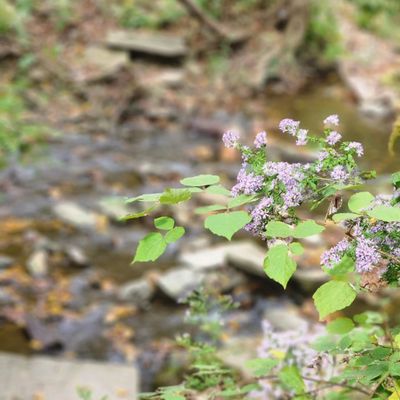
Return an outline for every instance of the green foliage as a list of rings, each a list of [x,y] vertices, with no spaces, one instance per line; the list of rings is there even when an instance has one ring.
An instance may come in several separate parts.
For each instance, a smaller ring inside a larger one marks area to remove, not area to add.
[[[349,200],[348,205],[349,209],[354,213],[360,213],[364,210],[368,208],[373,201],[374,200],[374,196],[368,192],[360,192],[351,196]]]
[[[219,236],[222,236],[230,240],[235,233],[241,229],[252,220],[247,212],[241,211],[234,211],[232,212],[222,213],[208,216],[205,221],[204,227],[208,229],[213,233]]]
[[[349,306],[355,300],[357,292],[352,288],[348,282],[340,281],[329,281],[317,289],[313,296],[314,301],[320,317],[322,319],[332,313],[336,311],[341,310]]]
[[[216,184],[218,184],[220,180],[219,176],[215,175],[200,175],[192,177],[186,178],[185,178],[180,181],[181,184],[185,186],[195,186],[193,187],[202,186],[208,186]]]
[[[272,369],[278,365],[278,360],[263,358],[258,358],[256,359],[248,360],[246,363],[246,367],[250,369],[252,373],[253,376],[258,377],[262,377],[268,375],[268,374]]]
[[[398,207],[381,206],[378,206],[367,212],[367,214],[371,217],[382,221],[389,222],[400,222],[400,208]]]
[[[324,231],[325,228],[312,220],[307,220],[300,223],[293,228],[289,225],[285,223],[278,221],[271,221],[267,224],[266,231],[267,236],[271,237],[280,238],[286,238],[291,237],[299,239],[304,238],[318,234]]]
[[[279,283],[285,288],[289,280],[294,273],[296,269],[296,262],[290,257],[289,252],[289,247],[285,244],[278,244],[271,248],[268,252],[266,257],[264,261],[264,270],[269,277]]]

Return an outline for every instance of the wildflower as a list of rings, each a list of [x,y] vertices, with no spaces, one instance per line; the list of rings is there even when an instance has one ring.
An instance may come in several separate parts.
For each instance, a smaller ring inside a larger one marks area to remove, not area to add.
[[[337,114],[333,114],[325,118],[323,122],[324,122],[325,126],[326,125],[338,126],[339,124],[339,118]]]
[[[281,121],[279,124],[279,129],[284,133],[288,133],[293,136],[295,136],[300,124],[300,122],[295,120],[286,118],[286,119],[281,120]]]
[[[236,146],[238,142],[239,138],[238,134],[232,131],[228,131],[223,134],[222,140],[226,148],[232,148]]]
[[[342,137],[341,134],[336,131],[333,131],[327,136],[326,141],[330,146],[336,145],[335,144],[340,141]]]
[[[304,129],[300,129],[297,134],[297,138],[296,145],[301,146],[306,145],[308,140],[307,134],[308,136],[308,130]]]
[[[266,145],[267,143],[267,135],[265,131],[261,131],[263,132],[258,133],[254,141],[254,144],[257,149],[258,149]]]
[[[336,181],[345,181],[347,178],[348,180],[349,175],[345,168],[343,166],[339,165],[334,167],[331,173],[331,178]]]
[[[243,167],[239,172],[237,176],[237,181],[236,185],[232,189],[232,195],[235,196],[242,194],[250,195],[256,193],[262,188],[264,180],[262,176],[256,175],[251,172],[247,172]]]
[[[321,265],[323,265],[327,268],[331,269],[332,268],[339,263],[348,249],[349,249],[350,245],[349,241],[347,239],[343,239],[333,247],[323,253],[321,257]]]
[[[364,150],[362,144],[358,142],[351,142],[346,146],[345,150],[348,151],[355,151],[355,152],[359,158],[360,157],[364,154]]]
[[[372,270],[381,260],[381,256],[376,245],[373,241],[369,239],[365,239],[364,237],[357,238],[356,257],[356,269],[359,273],[368,272]]]

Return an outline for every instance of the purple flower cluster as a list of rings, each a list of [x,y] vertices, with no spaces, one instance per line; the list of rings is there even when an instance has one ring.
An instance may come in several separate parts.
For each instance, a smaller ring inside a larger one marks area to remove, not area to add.
[[[351,142],[346,146],[345,150],[348,151],[353,151],[358,155],[356,156],[360,157],[364,154],[364,150],[362,144],[358,142]]]
[[[332,268],[339,263],[348,249],[349,249],[350,245],[349,241],[347,239],[343,239],[333,247],[323,253],[321,257],[321,265],[325,266],[325,267],[330,269]]]
[[[263,132],[258,133],[254,141],[254,144],[257,149],[258,149],[266,145],[267,143],[267,134],[265,131],[261,131]]]
[[[331,131],[327,137],[326,139],[326,143],[327,143],[331,146],[333,146],[341,140],[342,136],[341,134],[336,131]]]
[[[339,165],[334,167],[330,175],[333,180],[338,181],[346,181],[349,177],[350,176],[349,174],[343,166]]]
[[[308,130],[304,129],[299,129],[297,133],[297,136],[296,145],[301,146],[306,145],[308,141]]]
[[[320,324],[311,325],[306,322],[299,324],[296,329],[280,330],[275,329],[268,321],[262,321],[263,333],[263,339],[258,349],[258,357],[268,359],[277,359],[277,354],[281,355],[279,358],[280,362],[274,369],[272,374],[278,371],[286,365],[296,365],[300,371],[301,375],[312,378],[318,376],[322,379],[327,377],[328,372],[332,363],[332,358],[327,354],[318,352],[310,347],[318,338],[324,334],[324,327]],[[258,382],[261,388],[251,393],[251,398],[263,400],[286,398],[284,389],[278,385],[276,381],[263,379]],[[308,391],[314,390],[315,382],[304,380]]]
[[[236,132],[230,131],[228,131],[223,134],[222,140],[226,148],[233,148],[237,145],[239,138],[238,134]]]
[[[281,120],[279,124],[279,129],[284,133],[288,133],[293,136],[295,136],[299,127],[300,123],[299,121],[294,121],[296,120],[286,118],[286,119]]]
[[[237,182],[235,186],[231,190],[233,196],[237,196],[240,194],[250,195],[255,194],[263,187],[264,181],[263,176],[256,175],[251,172],[247,172],[245,167],[242,167],[237,176]]]
[[[369,272],[377,266],[381,260],[381,256],[377,247],[372,240],[366,239],[362,237],[357,238],[356,251],[355,249],[356,257],[356,270],[360,273]]]
[[[339,118],[337,114],[333,114],[325,118],[323,122],[324,122],[325,125],[338,126],[339,124]]]
[[[271,212],[271,208],[273,205],[273,199],[269,197],[264,197],[251,211],[251,215],[252,219],[251,223],[247,224],[245,228],[248,232],[252,233],[255,236],[260,235],[260,233],[264,234],[264,228],[269,219],[272,217]]]

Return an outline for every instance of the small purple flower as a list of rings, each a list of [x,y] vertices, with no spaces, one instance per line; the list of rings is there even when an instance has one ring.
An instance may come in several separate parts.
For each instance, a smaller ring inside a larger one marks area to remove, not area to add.
[[[304,129],[300,129],[297,134],[297,138],[296,145],[301,146],[306,145],[308,140],[307,134],[308,136],[308,130]]]
[[[264,182],[264,178],[251,172],[247,172],[243,167],[239,172],[237,176],[237,182],[235,186],[231,190],[233,196],[236,196],[240,194],[244,194],[249,195],[257,193],[262,187]]]
[[[258,149],[266,145],[267,143],[267,133],[264,131],[257,133],[254,143],[255,147]]]
[[[337,114],[333,114],[325,118],[323,122],[324,122],[325,126],[326,125],[338,126],[339,124],[339,118]]]
[[[328,250],[323,253],[321,257],[321,265],[323,265],[327,268],[331,269],[332,268],[340,262],[348,248],[350,247],[350,242],[346,239],[342,239],[341,241],[336,244],[337,245]]]
[[[341,134],[336,131],[333,131],[327,136],[326,141],[330,146],[336,145],[335,144],[340,141],[342,137]]]
[[[343,166],[339,165],[334,167],[331,173],[331,177],[333,180],[340,181],[345,181],[347,178],[348,180],[349,175],[345,168]]]
[[[377,247],[373,241],[369,239],[365,239],[364,237],[360,237],[357,239],[356,256],[356,269],[359,273],[368,272],[372,270],[381,260],[381,256],[379,252]]]
[[[222,140],[226,148],[233,148],[237,145],[239,138],[238,134],[236,132],[230,131],[228,131],[223,134]]]
[[[345,149],[346,151],[350,151],[354,150],[358,157],[360,157],[364,154],[364,150],[362,144],[358,142],[350,142]]]
[[[279,129],[284,133],[288,133],[293,136],[295,136],[300,124],[300,122],[295,120],[286,118],[286,119],[281,120],[279,124]]]

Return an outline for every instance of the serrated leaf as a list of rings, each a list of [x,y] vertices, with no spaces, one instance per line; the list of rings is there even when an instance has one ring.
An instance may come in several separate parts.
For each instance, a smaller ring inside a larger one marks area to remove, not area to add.
[[[289,249],[287,245],[283,244],[279,244],[269,249],[269,250],[264,261],[264,270],[268,277],[281,284],[285,289],[289,280],[294,273],[297,267],[296,263],[289,255]]]
[[[223,186],[221,185],[216,185],[214,186],[209,186],[206,190],[206,192],[213,194],[221,195],[226,196],[231,196],[231,192]]]
[[[353,321],[349,318],[337,318],[327,324],[327,330],[329,333],[336,334],[345,334],[351,331],[355,326]]]
[[[254,201],[256,197],[255,195],[246,195],[242,194],[232,199],[228,202],[228,208],[232,208],[237,207],[242,205],[247,204]]]
[[[293,231],[292,236],[296,238],[304,238],[318,234],[324,231],[325,229],[324,227],[316,223],[316,222],[312,220],[308,220],[298,224]]]
[[[297,242],[294,242],[289,244],[289,249],[292,254],[296,255],[300,255],[304,253],[304,248],[301,244]]]
[[[317,289],[313,296],[314,302],[319,314],[321,320],[328,315],[336,311],[343,309],[352,304],[356,297],[356,292],[347,282],[339,281],[329,281]]]
[[[150,194],[144,194],[133,198],[129,198],[125,200],[126,203],[130,203],[138,201],[145,202],[154,202],[159,201],[160,197],[161,197],[162,193],[154,193]]]
[[[253,375],[256,377],[261,377],[267,375],[279,362],[278,360],[261,358],[257,358],[257,359],[248,360],[245,364],[245,366],[251,370]]]
[[[161,204],[176,204],[189,200],[191,197],[191,191],[187,189],[166,189],[159,199]]]
[[[181,184],[185,186],[206,186],[213,185],[217,184],[220,180],[220,177],[216,175],[197,175],[197,176],[185,178],[180,181]]]
[[[348,203],[348,207],[351,211],[355,213],[359,213],[368,208],[374,199],[374,197],[371,193],[367,192],[360,192],[351,196]]]
[[[174,226],[175,222],[173,218],[165,216],[161,216],[163,217],[159,217],[154,220],[154,224],[157,229],[164,230],[171,230]]]
[[[246,212],[242,211],[236,211],[230,212],[217,214],[208,216],[205,221],[204,226],[208,229],[213,233],[219,236],[222,236],[230,240],[235,233],[241,229],[247,224],[251,221],[251,217]]]
[[[400,222],[400,207],[380,206],[378,206],[373,209],[367,212],[367,213],[370,217],[375,218],[382,221],[389,222]]]
[[[226,208],[225,206],[219,205],[210,205],[208,206],[200,207],[195,209],[195,213],[198,214],[203,214],[215,211],[225,210]]]
[[[157,232],[153,232],[148,234],[139,242],[133,262],[143,262],[154,261],[160,257],[164,252],[167,246],[166,242],[161,233]]]
[[[267,224],[266,229],[266,235],[270,237],[274,237],[285,238],[289,237],[293,235],[293,229],[287,224],[283,222],[279,221],[271,221]]]
[[[166,233],[165,238],[166,243],[171,244],[169,243],[173,243],[180,239],[185,233],[185,229],[182,227],[175,227],[168,232]]]
[[[333,221],[337,223],[348,220],[352,220],[357,218],[361,216],[359,214],[351,213],[337,213],[332,216]]]

